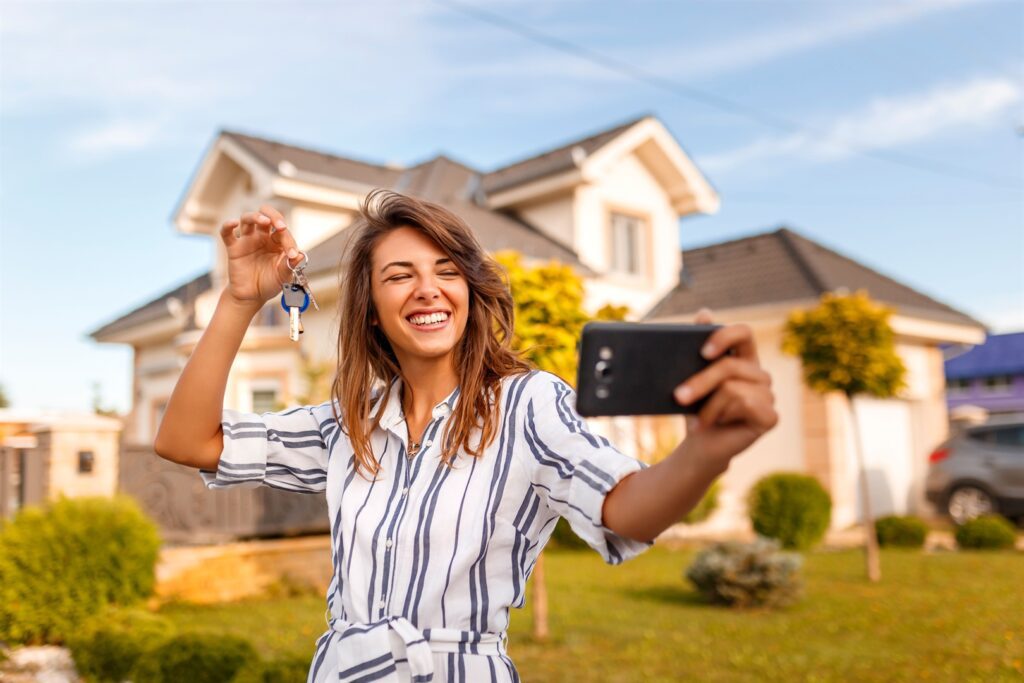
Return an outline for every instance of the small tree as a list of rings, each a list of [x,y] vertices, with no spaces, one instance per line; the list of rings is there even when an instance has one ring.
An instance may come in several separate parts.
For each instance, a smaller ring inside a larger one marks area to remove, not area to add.
[[[623,320],[628,313],[628,306],[605,305],[591,317],[583,308],[584,289],[582,279],[568,266],[554,261],[534,267],[523,266],[520,254],[514,251],[502,251],[494,254],[495,259],[506,269],[515,305],[515,319],[513,346],[539,368],[557,375],[574,387],[577,371],[577,346],[584,324],[592,319],[609,320]],[[548,635],[547,596],[542,553],[538,558],[533,571],[534,638],[543,639]]]
[[[865,394],[881,398],[892,398],[905,386],[905,367],[894,349],[894,333],[887,322],[893,310],[872,302],[865,290],[859,290],[851,295],[844,292],[825,292],[816,308],[791,312],[785,326],[782,351],[801,358],[805,382],[811,389],[820,392],[840,391],[845,395],[855,438],[855,453],[860,471],[860,489],[866,533],[865,554],[866,569],[869,580],[878,581],[881,575],[877,538],[875,534],[868,482],[857,417],[853,402],[855,395]]]
[[[2,385],[0,385],[0,408],[10,408],[10,403],[5,391]]]

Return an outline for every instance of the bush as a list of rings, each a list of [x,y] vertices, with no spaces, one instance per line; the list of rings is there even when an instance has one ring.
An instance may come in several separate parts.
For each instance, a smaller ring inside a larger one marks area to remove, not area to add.
[[[246,665],[232,681],[232,683],[305,683],[310,667],[310,661],[307,657],[294,656],[265,662],[254,661]]]
[[[78,672],[87,683],[118,683],[126,679],[142,656],[172,636],[176,630],[173,623],[164,618],[141,609],[106,609],[79,632],[69,637],[67,642]]]
[[[709,518],[718,506],[718,496],[720,489],[720,481],[716,480],[705,493],[703,497],[691,511],[684,517],[682,521],[687,524],[696,524],[704,521]]]
[[[802,588],[798,573],[803,560],[798,554],[779,552],[780,546],[778,541],[761,537],[753,543],[731,542],[717,543],[699,554],[684,574],[710,602],[740,607],[755,606],[782,606],[790,604],[798,599]]]
[[[748,511],[755,531],[760,535],[776,539],[787,549],[807,549],[820,541],[829,525],[831,517],[831,500],[829,494],[814,477],[795,473],[779,473],[764,477],[752,487],[748,499]]]
[[[955,536],[958,546],[963,549],[990,549],[997,550],[1014,548],[1016,538],[1016,533],[1012,524],[1000,516],[991,514],[980,516],[965,523],[956,529]]]
[[[569,524],[564,518],[560,518],[557,522],[551,538],[554,542],[557,548],[572,550],[582,550],[589,549],[588,544],[574,532]]]
[[[138,660],[131,676],[132,683],[178,683],[184,681],[191,683],[224,683],[234,679],[247,663],[258,658],[253,646],[246,640],[229,635],[189,633],[167,639]]]
[[[60,643],[107,605],[131,605],[151,595],[155,584],[155,569],[160,543],[157,529],[131,498],[119,496],[114,498],[62,498],[44,508],[32,506],[24,508],[0,532],[0,641],[24,644]]]
[[[875,523],[876,536],[880,547],[895,547],[918,548],[923,547],[928,532],[928,528],[925,522],[916,516],[901,516],[891,515],[877,519]]]

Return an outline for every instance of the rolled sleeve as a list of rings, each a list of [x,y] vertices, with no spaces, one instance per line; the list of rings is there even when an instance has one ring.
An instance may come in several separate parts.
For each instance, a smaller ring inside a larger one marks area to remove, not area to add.
[[[648,466],[621,452],[605,438],[590,431],[575,409],[575,392],[567,383],[551,373],[541,372],[536,380],[539,386],[528,402],[525,429],[527,471],[534,489],[551,510],[565,518],[575,532],[609,564],[618,564],[641,553],[653,545],[653,541],[639,541],[619,535],[603,525],[602,510],[606,495],[626,476]]]
[[[324,425],[334,423],[329,402],[318,406],[304,406],[283,411],[258,414],[225,408],[222,415],[223,449],[216,471],[200,469],[199,473],[205,485],[212,489],[232,487],[251,488],[263,486],[301,493],[319,493],[326,489],[328,450],[324,435]]]

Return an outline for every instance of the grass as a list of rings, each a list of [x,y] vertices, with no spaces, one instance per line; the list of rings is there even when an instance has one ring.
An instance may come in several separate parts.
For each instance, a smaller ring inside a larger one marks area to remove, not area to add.
[[[865,579],[859,551],[807,553],[803,571],[806,589],[803,600],[789,609],[741,611],[705,605],[682,576],[694,553],[656,548],[617,567],[606,566],[593,552],[546,552],[551,637],[543,643],[531,638],[531,609],[513,610],[509,651],[525,681],[903,681],[916,680],[996,681],[1024,679],[1024,553],[926,553],[916,551],[882,550],[883,582],[872,586]],[[271,600],[255,600],[218,606],[166,605],[161,611],[185,627],[246,636],[267,656],[312,653],[313,643],[324,627],[324,601],[320,595]]]

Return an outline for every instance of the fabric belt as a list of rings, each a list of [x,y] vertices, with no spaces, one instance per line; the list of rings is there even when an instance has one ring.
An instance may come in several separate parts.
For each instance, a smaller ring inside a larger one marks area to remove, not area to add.
[[[433,681],[434,668],[432,652],[492,655],[505,655],[507,651],[507,632],[482,632],[443,628],[430,628],[420,631],[407,618],[392,616],[375,622],[354,623],[332,618],[328,621],[331,630],[339,634],[333,641],[337,659],[339,682],[354,683],[361,681],[378,681],[382,683],[402,683],[397,674],[397,661],[404,654],[414,683],[425,683]]]

